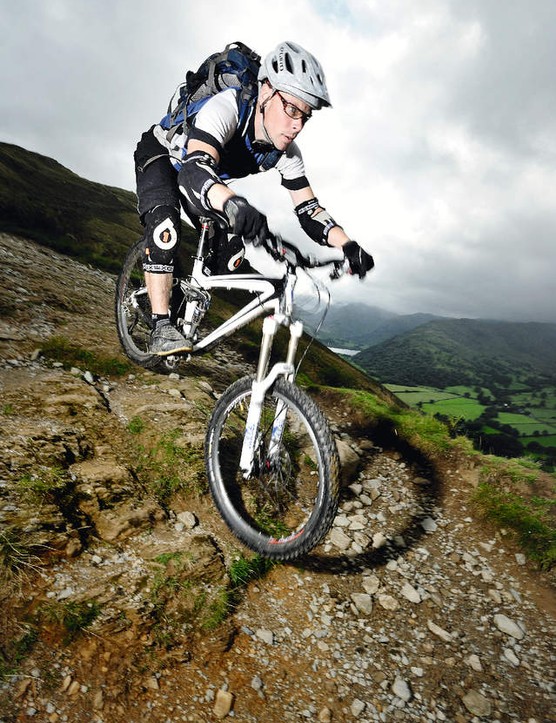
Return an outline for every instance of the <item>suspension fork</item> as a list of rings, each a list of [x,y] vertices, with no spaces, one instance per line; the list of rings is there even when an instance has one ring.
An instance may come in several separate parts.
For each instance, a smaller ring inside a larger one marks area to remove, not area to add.
[[[280,322],[276,317],[272,316],[266,318],[263,323],[263,334],[259,359],[255,381],[252,386],[252,391],[239,466],[245,479],[253,473],[255,451],[260,440],[259,425],[264,397],[279,375],[285,376],[288,380],[293,382],[295,375],[294,363],[299,341],[303,331],[303,325],[299,320],[290,324],[290,336],[286,361],[281,363],[277,363],[267,372],[275,335]],[[277,404],[272,425],[269,445],[266,454],[266,459],[270,464],[278,455],[284,429],[287,405],[280,399]]]

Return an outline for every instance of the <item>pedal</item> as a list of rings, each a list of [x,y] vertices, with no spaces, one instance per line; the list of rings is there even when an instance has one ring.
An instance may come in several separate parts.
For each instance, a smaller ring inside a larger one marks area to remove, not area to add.
[[[170,355],[163,357],[164,362],[164,366],[170,371],[174,370],[177,365],[178,362],[180,357],[177,355]]]

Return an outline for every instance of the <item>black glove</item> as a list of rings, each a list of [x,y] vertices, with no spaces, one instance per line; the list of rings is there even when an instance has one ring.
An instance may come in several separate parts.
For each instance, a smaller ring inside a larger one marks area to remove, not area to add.
[[[258,246],[263,243],[269,234],[266,217],[255,208],[249,204],[245,198],[238,196],[233,196],[224,203],[223,209],[224,213],[233,232],[248,241],[252,242],[254,246]]]
[[[367,272],[371,270],[374,266],[374,262],[373,257],[360,247],[358,243],[352,240],[350,240],[343,245],[342,248],[345,258],[348,260],[351,274],[357,274],[361,280],[364,278]]]

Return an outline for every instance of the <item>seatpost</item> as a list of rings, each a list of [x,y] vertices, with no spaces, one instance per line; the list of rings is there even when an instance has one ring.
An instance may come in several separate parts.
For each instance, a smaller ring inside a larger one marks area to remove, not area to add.
[[[213,222],[210,218],[206,217],[200,217],[201,231],[199,236],[199,240],[197,249],[196,258],[197,259],[204,257],[205,248],[204,248]]]

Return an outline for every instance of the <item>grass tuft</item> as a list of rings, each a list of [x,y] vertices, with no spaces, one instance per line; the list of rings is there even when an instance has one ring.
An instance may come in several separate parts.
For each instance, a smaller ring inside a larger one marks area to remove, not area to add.
[[[98,376],[112,376],[121,377],[133,370],[133,365],[122,357],[113,357],[97,352],[93,352],[75,344],[63,336],[53,336],[44,342],[41,350],[44,357],[52,361],[61,363],[67,369],[74,367],[82,368]]]
[[[85,601],[81,602],[71,601],[66,602],[53,602],[45,603],[39,610],[39,618],[48,623],[53,623],[61,627],[64,632],[64,643],[68,644],[74,640],[80,633],[88,628],[100,614],[101,610],[99,603],[95,601]]]
[[[521,460],[508,460],[488,456],[482,469],[480,482],[473,496],[473,502],[483,518],[500,527],[510,530],[524,553],[542,569],[549,570],[556,562],[556,500],[552,497],[534,493],[540,474],[539,470],[532,470],[530,459],[521,464]]]

